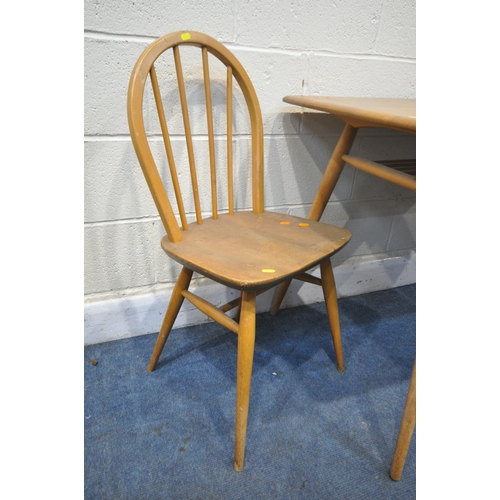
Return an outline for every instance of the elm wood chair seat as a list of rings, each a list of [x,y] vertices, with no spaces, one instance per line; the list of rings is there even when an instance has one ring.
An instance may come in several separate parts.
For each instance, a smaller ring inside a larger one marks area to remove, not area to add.
[[[161,246],[170,257],[193,270],[227,286],[239,290],[266,290],[287,278],[303,272],[316,265],[334,252],[349,239],[349,233],[344,229],[321,223],[308,221],[306,226],[298,226],[306,221],[302,218],[271,212],[265,212],[258,215],[248,211],[240,211],[233,215],[221,214],[217,220],[209,219],[204,220],[202,225],[190,224],[182,242],[173,243],[165,236],[161,241]]]
[[[238,60],[227,48],[209,36],[194,32],[176,32],[164,36],[152,43],[139,58],[132,72],[128,92],[127,109],[132,141],[140,164],[166,232],[161,241],[162,248],[169,256],[183,266],[173,291],[147,370],[154,370],[184,299],[188,300],[205,314],[238,335],[236,391],[236,421],[234,467],[238,472],[243,469],[255,335],[256,296],[286,280],[294,278],[322,286],[331,329],[338,370],[343,374],[344,366],[335,284],[330,257],[347,243],[351,236],[348,230],[323,223],[264,210],[263,173],[263,125],[258,99],[250,79]],[[205,94],[209,159],[204,168],[210,172],[211,206],[207,216],[203,217],[191,129],[180,53],[182,44],[201,48],[199,63],[202,69]],[[179,96],[181,106],[189,168],[196,221],[188,224],[168,127],[163,99],[155,66],[159,64],[159,56],[169,49],[173,51]],[[238,84],[244,97],[250,120],[252,146],[249,164],[241,167],[251,168],[252,188],[252,211],[235,211],[232,142],[233,89],[234,80]],[[226,66],[226,129],[227,165],[216,165],[215,152],[209,53]],[[145,88],[148,81],[151,85],[166,153],[180,226],[150,147],[144,121],[145,105]],[[194,272],[241,292],[240,297],[220,307],[216,307],[188,290]],[[218,176],[223,169],[227,177],[227,207],[221,210]],[[321,279],[305,272],[316,265],[320,265]],[[233,308],[238,308],[235,320],[225,314]]]

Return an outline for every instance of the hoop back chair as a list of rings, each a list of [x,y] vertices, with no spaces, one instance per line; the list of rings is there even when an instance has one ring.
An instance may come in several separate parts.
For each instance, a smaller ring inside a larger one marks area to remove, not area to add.
[[[183,266],[175,286],[147,370],[154,370],[184,299],[189,301],[205,314],[238,335],[236,391],[236,420],[234,467],[238,472],[243,469],[255,335],[256,296],[288,279],[295,278],[322,286],[329,318],[338,368],[343,374],[344,368],[336,292],[330,257],[347,243],[352,235],[346,229],[293,216],[264,211],[263,168],[263,123],[257,96],[249,77],[236,57],[220,43],[205,34],[194,32],[176,32],[163,36],[149,45],[139,58],[131,74],[127,104],[128,118],[132,141],[140,164],[166,232],[160,243],[166,254]],[[204,167],[210,174],[211,208],[203,219],[185,83],[181,59],[181,46],[194,46],[202,49],[197,67],[202,67],[207,122],[209,159]],[[191,176],[191,192],[194,197],[195,222],[188,223],[169,131],[155,64],[162,53],[172,49],[189,165],[185,168]],[[233,90],[234,80],[239,85],[249,113],[251,136],[251,166],[252,210],[236,211],[233,189],[233,154],[232,150]],[[218,59],[226,68],[227,165],[216,165],[209,55]],[[145,89],[148,81],[152,88],[170,173],[180,224],[177,219],[150,147],[144,121]],[[218,308],[187,290],[194,272],[241,292],[240,297]],[[217,200],[220,171],[226,171],[228,209],[222,210]],[[305,272],[319,264],[321,271],[321,279]],[[239,308],[235,320],[225,314],[233,308]]]

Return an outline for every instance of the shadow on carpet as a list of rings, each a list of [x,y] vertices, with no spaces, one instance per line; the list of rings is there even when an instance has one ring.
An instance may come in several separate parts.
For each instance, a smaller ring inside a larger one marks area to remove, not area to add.
[[[412,440],[400,482],[390,480],[389,472],[415,355],[415,284],[393,289],[340,299],[339,304],[346,372],[341,376],[336,369],[332,340],[324,303],[281,310],[275,318],[266,313],[257,315],[257,328],[244,470],[238,474],[233,468],[237,336],[214,322],[173,330],[154,373],[147,373],[146,369],[156,338],[154,334],[85,347],[85,500],[226,499],[336,499],[340,500],[411,499],[416,497],[416,435]]]

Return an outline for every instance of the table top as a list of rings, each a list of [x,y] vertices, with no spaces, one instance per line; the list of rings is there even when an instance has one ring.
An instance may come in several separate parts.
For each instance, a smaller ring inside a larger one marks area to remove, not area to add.
[[[388,128],[405,132],[416,134],[416,99],[344,97],[290,95],[283,98],[284,102],[334,114],[356,128],[361,127],[377,127]]]

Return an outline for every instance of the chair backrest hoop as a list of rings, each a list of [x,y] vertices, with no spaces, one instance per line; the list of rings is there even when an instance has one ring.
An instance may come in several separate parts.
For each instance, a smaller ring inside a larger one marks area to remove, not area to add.
[[[178,224],[150,149],[145,130],[143,115],[143,103],[145,86],[150,71],[157,58],[166,50],[182,45],[191,45],[206,49],[231,69],[232,74],[238,83],[244,96],[249,111],[252,141],[252,211],[257,214],[264,212],[263,169],[263,132],[262,117],[258,100],[255,90],[244,68],[235,56],[218,41],[202,33],[190,31],[180,31],[165,35],[148,46],[139,58],[132,72],[128,88],[127,107],[128,120],[133,144],[152,196],[170,241],[177,242],[182,240],[182,232]]]

